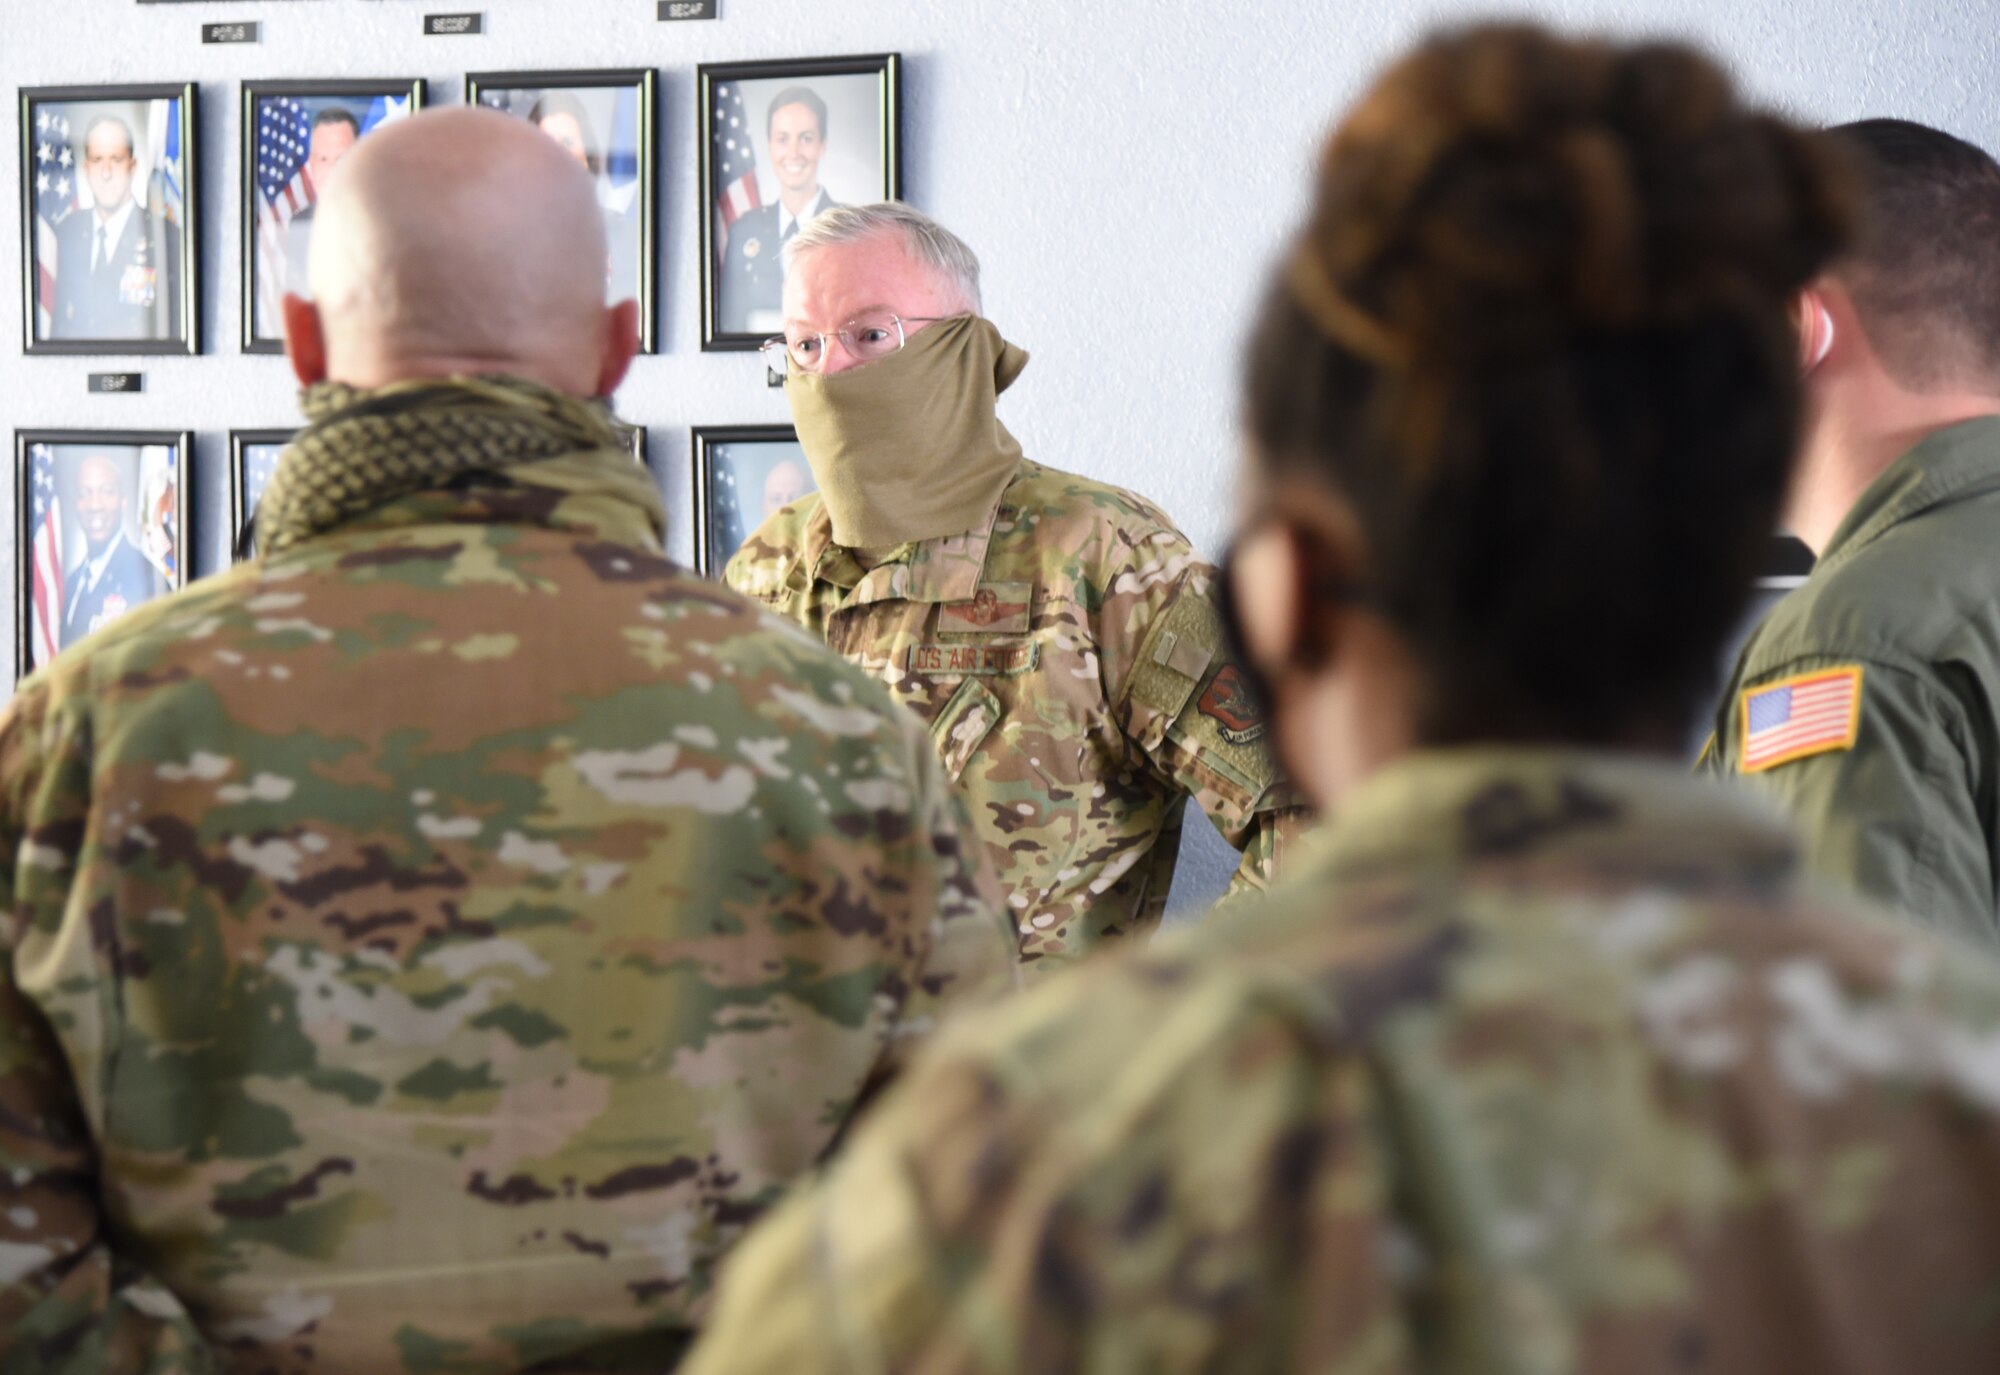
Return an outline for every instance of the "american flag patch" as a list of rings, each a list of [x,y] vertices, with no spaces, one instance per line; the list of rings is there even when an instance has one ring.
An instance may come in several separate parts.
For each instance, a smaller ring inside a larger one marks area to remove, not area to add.
[[[1852,748],[1858,731],[1863,670],[1857,666],[1821,671],[1784,680],[1744,692],[1740,773],[1756,773],[1815,754]]]

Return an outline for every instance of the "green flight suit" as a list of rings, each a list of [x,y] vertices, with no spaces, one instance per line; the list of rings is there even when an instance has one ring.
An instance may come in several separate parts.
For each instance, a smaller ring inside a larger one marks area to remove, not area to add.
[[[1742,774],[1794,815],[1805,836],[1811,866],[1931,925],[2000,945],[1995,875],[2000,875],[2000,742],[1996,742],[1996,702],[2000,702],[2000,417],[1962,423],[1932,434],[1886,469],[1848,513],[1806,583],[1782,601],[1752,636],[1736,665],[1701,766],[1718,775]],[[1838,720],[1760,765],[1751,731],[1751,701],[1775,685],[1858,668],[1859,689],[1846,731]]]

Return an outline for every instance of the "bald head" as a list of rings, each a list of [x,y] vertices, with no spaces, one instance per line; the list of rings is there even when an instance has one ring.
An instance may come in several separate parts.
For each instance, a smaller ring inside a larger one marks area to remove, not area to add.
[[[555,142],[529,124],[489,110],[458,108],[421,114],[377,129],[340,160],[317,201],[309,271],[315,301],[286,298],[288,346],[303,381],[327,377],[367,388],[409,378],[471,373],[506,373],[530,378],[579,396],[607,394],[624,371],[636,332],[636,306],[604,307],[606,232],[590,177]]]

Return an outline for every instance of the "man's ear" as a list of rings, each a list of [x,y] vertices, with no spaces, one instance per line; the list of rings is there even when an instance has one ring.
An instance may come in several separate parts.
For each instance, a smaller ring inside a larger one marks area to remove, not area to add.
[[[327,379],[328,370],[322,320],[315,304],[289,292],[283,297],[282,310],[285,328],[285,351],[302,386],[310,387]]]
[[[1798,364],[1801,376],[1809,374],[1825,360],[1834,347],[1836,336],[1833,316],[1822,291],[1816,285],[1800,289],[1794,301],[1793,313],[1798,335]]]
[[[594,396],[607,399],[614,393],[626,375],[639,347],[638,301],[627,299],[605,311],[605,336],[603,341],[600,367]]]
[[[1363,559],[1359,529],[1350,507],[1329,498],[1300,493],[1289,517],[1273,521],[1264,534],[1247,539],[1235,556],[1237,610],[1248,652],[1267,677],[1277,677],[1286,667],[1314,672],[1330,665],[1338,650],[1343,619],[1351,613]]]

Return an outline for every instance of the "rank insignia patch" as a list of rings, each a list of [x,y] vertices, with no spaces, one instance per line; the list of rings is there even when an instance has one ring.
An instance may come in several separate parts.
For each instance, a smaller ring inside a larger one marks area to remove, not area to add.
[[[993,634],[1025,634],[1030,630],[1031,582],[991,584],[979,587],[971,601],[944,604],[939,608],[936,628],[940,634],[986,633]]]
[[[1797,676],[1745,691],[1742,696],[1742,746],[1739,772],[1749,775],[1816,754],[1851,749],[1858,733],[1862,696],[1862,669],[1856,665]]]

